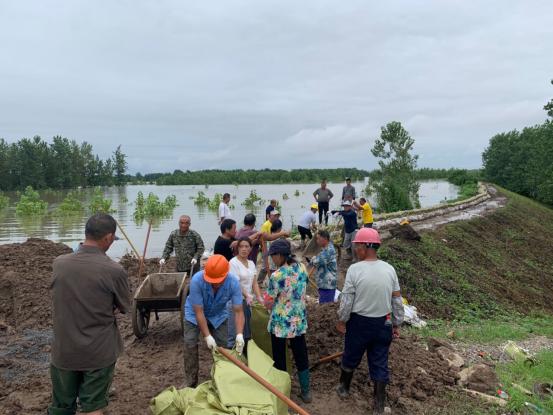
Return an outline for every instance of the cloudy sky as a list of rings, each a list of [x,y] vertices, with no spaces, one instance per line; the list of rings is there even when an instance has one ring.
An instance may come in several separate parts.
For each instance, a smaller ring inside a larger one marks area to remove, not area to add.
[[[415,140],[421,167],[480,167],[482,151],[493,134],[543,121],[546,115],[542,107],[553,95],[553,8],[550,0],[532,1],[491,0],[479,1],[408,0],[380,2],[364,1],[223,1],[219,2],[149,1],[23,1],[0,0],[0,136],[11,142],[23,137],[60,135],[94,144],[95,151],[105,157],[120,143],[128,157],[130,172],[171,171],[175,169],[230,168],[375,167],[375,161],[368,151],[383,124],[395,120],[402,122]]]

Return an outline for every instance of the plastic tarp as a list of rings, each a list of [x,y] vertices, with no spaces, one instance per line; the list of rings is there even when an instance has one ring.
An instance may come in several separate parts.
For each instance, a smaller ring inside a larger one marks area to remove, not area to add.
[[[270,334],[267,329],[270,316],[268,311],[262,304],[254,303],[251,307],[252,316],[251,317],[250,323],[252,338],[255,342],[267,355],[272,356],[272,347]],[[288,373],[292,374],[293,368],[291,357],[291,353],[289,352],[289,348],[286,348],[286,353],[287,369]]]
[[[284,415],[288,413],[287,406],[269,391],[221,354],[214,352],[214,364],[212,368],[212,380],[203,383],[196,388],[185,388],[180,390],[170,387],[151,400],[150,409],[153,415],[219,415],[224,414],[247,415]],[[253,370],[286,395],[290,395],[291,382],[288,373],[274,369],[272,359],[257,346],[254,341],[249,341],[248,346],[248,359],[240,358]]]

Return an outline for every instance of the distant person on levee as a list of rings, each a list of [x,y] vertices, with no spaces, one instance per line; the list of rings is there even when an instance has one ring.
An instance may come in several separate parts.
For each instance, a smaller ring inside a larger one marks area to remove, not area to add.
[[[225,193],[223,196],[222,202],[220,204],[218,210],[218,216],[219,220],[218,222],[219,226],[225,219],[232,219],[232,215],[229,206],[229,204],[231,197],[229,193]]]
[[[186,272],[190,275],[191,269],[193,269],[203,254],[205,249],[203,241],[199,233],[190,229],[191,219],[188,215],[182,215],[179,219],[179,228],[170,233],[159,263],[162,267],[170,257],[174,249],[177,263],[177,272]]]
[[[78,252],[60,256],[54,260],[52,289],[53,307],[53,327],[54,337],[52,346],[50,371],[52,384],[52,402],[48,409],[48,414],[55,415],[75,414],[77,410],[77,398],[79,403],[79,412],[100,415],[108,405],[109,389],[113,379],[116,360],[123,350],[123,343],[117,326],[116,313],[126,313],[130,307],[130,293],[127,274],[121,266],[109,258],[106,253],[115,239],[116,223],[112,216],[104,214],[96,214],[89,218],[85,226],[85,240]]]
[[[356,192],[355,188],[351,183],[351,178],[347,176],[346,180],[346,184],[343,188],[342,195],[342,201],[346,201],[347,200],[351,202],[353,202],[356,198]]]
[[[354,201],[354,206],[357,210],[362,212],[363,227],[369,228],[373,228],[373,214],[371,206],[365,197],[361,197],[358,202]]]
[[[328,224],[328,219],[329,203],[333,196],[333,193],[327,187],[327,183],[325,178],[321,182],[321,187],[316,190],[313,194],[314,198],[318,205],[319,217],[319,224],[322,224],[323,217],[326,225]]]
[[[277,205],[277,201],[274,199],[273,198],[270,202],[269,207],[268,205],[265,211],[266,215],[266,220],[270,220],[269,219],[271,212],[275,210]]]

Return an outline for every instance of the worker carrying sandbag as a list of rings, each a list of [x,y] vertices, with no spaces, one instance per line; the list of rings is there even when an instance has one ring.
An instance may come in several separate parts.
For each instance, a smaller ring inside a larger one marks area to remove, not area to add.
[[[239,279],[229,272],[230,266],[226,258],[221,255],[213,255],[208,260],[204,270],[198,271],[192,278],[190,284],[190,292],[186,300],[184,308],[184,352],[185,386],[190,387],[196,387],[198,380],[198,339],[201,332],[207,347],[213,351],[219,346],[223,347],[227,346],[228,327],[227,322],[229,315],[226,303],[231,302],[234,314],[236,335],[235,348],[240,355],[244,349],[245,341],[243,336],[244,322],[244,316],[242,304],[242,294]]]
[[[377,251],[381,244],[381,240],[377,230],[370,228],[361,228],[352,242],[359,261],[348,268],[339,306],[337,328],[345,337],[345,344],[341,367],[340,383],[337,389],[338,395],[343,398],[348,396],[353,373],[360,363],[363,355],[366,351],[369,368],[369,372],[374,388],[374,414],[383,414],[385,408],[386,386],[389,382],[388,354],[392,339],[399,336],[399,328],[403,321],[404,311],[396,270],[388,263],[377,258]]]

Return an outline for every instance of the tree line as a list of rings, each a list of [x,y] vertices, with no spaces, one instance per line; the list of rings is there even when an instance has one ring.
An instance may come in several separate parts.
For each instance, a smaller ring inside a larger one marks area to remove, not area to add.
[[[527,196],[549,205],[553,205],[553,120],[550,119],[541,124],[527,127],[520,131],[515,130],[495,135],[490,141],[489,145],[483,154],[484,175],[486,179],[517,193]],[[543,106],[549,117],[553,118],[553,99]]]
[[[323,179],[340,182],[344,181],[346,177],[350,177],[352,181],[363,180],[370,172],[354,168],[336,168],[334,169],[295,169],[291,170],[277,169],[261,169],[257,170],[253,169],[245,170],[240,169],[230,170],[211,170],[189,171],[175,170],[173,173],[157,175],[153,181],[159,185],[184,185],[205,184],[209,185],[222,184],[271,184],[294,183],[314,183],[319,182]],[[148,175],[142,177],[146,178]]]
[[[25,138],[13,143],[7,143],[4,139],[0,139],[0,190],[20,190],[30,186],[36,189],[54,188],[52,189],[118,185],[125,184],[129,178],[126,174],[127,167],[126,156],[121,150],[121,146],[117,147],[112,156],[106,159],[101,159],[98,155],[94,154],[92,145],[86,142],[79,143],[60,136],[55,136],[49,144],[38,135],[31,139]]]

